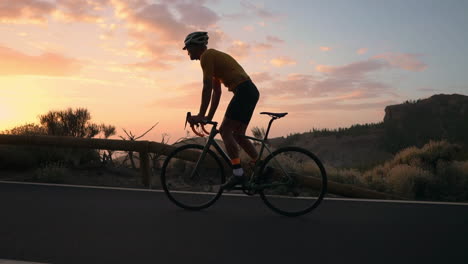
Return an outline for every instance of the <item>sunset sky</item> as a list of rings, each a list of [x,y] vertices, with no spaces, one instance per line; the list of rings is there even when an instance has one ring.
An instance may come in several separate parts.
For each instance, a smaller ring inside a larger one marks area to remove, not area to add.
[[[468,1],[458,0],[365,0],[295,1],[267,0],[263,1],[189,0],[0,0],[0,131],[31,122],[38,123],[38,116],[50,110],[83,107],[90,111],[94,122],[116,125],[119,135],[124,135],[122,127],[139,135],[158,121],[158,126],[144,139],[160,141],[162,133],[168,133],[173,141],[186,134],[183,127],[186,111],[197,113],[200,105],[202,74],[199,61],[191,61],[182,47],[185,36],[192,31],[208,31],[210,38],[208,46],[228,53],[237,59],[259,88],[262,95],[250,126],[266,126],[269,118],[257,114],[262,111],[290,112],[287,117],[275,122],[271,136],[285,136],[290,133],[309,131],[313,128],[330,128],[345,127],[358,123],[380,122],[383,118],[385,106],[442,93],[468,94]],[[224,87],[222,97],[215,119],[221,121],[227,104],[233,95]]]

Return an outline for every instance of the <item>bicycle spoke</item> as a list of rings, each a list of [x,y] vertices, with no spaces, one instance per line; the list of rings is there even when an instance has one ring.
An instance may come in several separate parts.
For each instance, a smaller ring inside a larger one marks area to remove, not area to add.
[[[263,173],[267,174],[267,181],[264,188],[260,194],[265,203],[272,209],[281,214],[292,216],[300,215],[308,212],[315,208],[321,201],[326,190],[326,174],[320,161],[311,153],[305,150],[294,147],[290,147],[275,151],[274,153],[265,159],[265,163]]]
[[[209,206],[217,200],[221,194],[220,186],[224,181],[224,173],[223,168],[219,160],[212,151],[208,151],[203,159],[196,158],[201,155],[203,151],[203,146],[199,145],[187,145],[177,149],[167,157],[162,169],[161,180],[164,189],[169,198],[180,207],[197,210],[205,208]]]

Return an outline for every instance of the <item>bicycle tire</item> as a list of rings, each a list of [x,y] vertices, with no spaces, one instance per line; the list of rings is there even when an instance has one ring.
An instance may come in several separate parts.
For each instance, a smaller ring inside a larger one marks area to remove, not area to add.
[[[272,210],[282,215],[289,216],[300,216],[312,211],[322,202],[327,190],[327,177],[325,169],[322,163],[314,154],[307,150],[299,147],[285,147],[277,150],[266,157],[262,164],[260,177],[265,176],[268,170],[273,171],[274,177],[271,177],[263,182],[264,186],[272,185],[259,190],[259,193],[264,203]],[[282,169],[278,165],[281,164]],[[289,210],[284,209],[289,207]]]
[[[161,170],[161,183],[164,190],[170,201],[182,208],[190,210],[199,210],[207,208],[216,202],[220,197],[223,191],[220,186],[225,180],[224,168],[219,158],[212,150],[208,150],[204,159],[199,166],[198,173],[192,174],[193,169],[199,157],[194,158],[193,153],[201,154],[205,146],[194,144],[189,144],[177,148],[167,156]],[[195,187],[196,181],[195,177],[197,177],[200,182],[200,186]],[[192,157],[191,161],[187,160],[187,157]],[[190,178],[190,175],[196,176],[193,178]],[[206,184],[211,182],[211,185]]]

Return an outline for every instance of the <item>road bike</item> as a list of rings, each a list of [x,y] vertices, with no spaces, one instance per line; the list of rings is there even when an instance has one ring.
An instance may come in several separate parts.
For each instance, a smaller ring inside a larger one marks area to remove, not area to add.
[[[261,112],[271,117],[263,139],[242,135],[238,135],[253,141],[260,148],[258,160],[253,164],[243,164],[244,170],[248,179],[243,185],[232,189],[237,193],[242,192],[250,196],[258,194],[267,206],[274,211],[285,216],[298,216],[308,213],[317,207],[325,196],[327,189],[327,177],[325,169],[321,161],[311,152],[303,148],[295,146],[281,147],[273,151],[268,144],[268,136],[271,126],[274,121],[287,115],[287,113],[281,113]],[[188,144],[179,146],[165,158],[161,172],[161,184],[168,198],[178,206],[185,209],[194,210],[199,210],[207,208],[214,204],[221,196],[223,192],[221,185],[226,181],[226,175],[232,175],[232,166],[229,157],[214,138],[219,133],[217,129],[218,122],[206,121],[191,127],[194,133],[201,137],[208,136],[205,144]],[[205,130],[205,125],[211,125],[211,131]],[[187,113],[186,125],[190,114]]]

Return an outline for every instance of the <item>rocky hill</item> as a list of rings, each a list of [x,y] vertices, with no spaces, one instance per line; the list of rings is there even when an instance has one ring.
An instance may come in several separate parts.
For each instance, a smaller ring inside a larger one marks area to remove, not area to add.
[[[318,131],[271,139],[271,144],[275,147],[287,145],[295,145],[304,147],[312,151],[325,163],[337,167],[367,168],[391,158],[394,153],[406,147],[413,146],[420,147],[432,140],[438,140],[445,139],[451,142],[460,144],[468,147],[468,96],[455,94],[451,95],[440,94],[415,101],[408,101],[402,104],[387,106],[383,123],[366,125],[348,128],[329,131],[325,133]]]
[[[397,151],[402,148],[414,145],[420,147],[425,144],[430,140],[438,140],[445,139],[451,142],[464,145],[468,145],[468,96],[456,94],[449,95],[439,94],[426,99],[414,101],[408,101],[402,104],[387,106],[385,110],[384,124],[385,130],[385,145],[387,149],[393,152]]]

